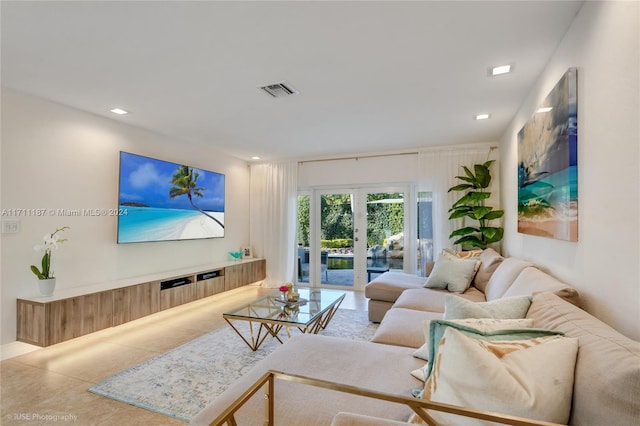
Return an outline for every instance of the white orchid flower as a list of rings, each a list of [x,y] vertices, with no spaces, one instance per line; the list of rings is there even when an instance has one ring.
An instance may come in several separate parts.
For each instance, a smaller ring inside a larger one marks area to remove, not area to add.
[[[59,237],[56,235],[49,235],[45,240],[45,244],[47,247],[47,249],[57,249],[58,247],[58,243]]]
[[[51,262],[52,250],[58,248],[58,245],[68,240],[57,235],[57,234],[62,231],[69,229],[69,227],[65,226],[64,227],[56,229],[53,233],[44,235],[43,240],[44,244],[34,246],[34,251],[44,251],[44,254],[42,258],[42,270],[37,266],[31,264],[30,269],[39,279],[48,279],[54,277],[54,273],[50,270]]]

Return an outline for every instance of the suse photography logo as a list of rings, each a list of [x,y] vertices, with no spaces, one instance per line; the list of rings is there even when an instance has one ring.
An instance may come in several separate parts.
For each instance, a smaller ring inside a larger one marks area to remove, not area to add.
[[[75,422],[79,416],[72,414],[57,414],[35,413],[12,413],[4,416],[5,421],[28,422]]]

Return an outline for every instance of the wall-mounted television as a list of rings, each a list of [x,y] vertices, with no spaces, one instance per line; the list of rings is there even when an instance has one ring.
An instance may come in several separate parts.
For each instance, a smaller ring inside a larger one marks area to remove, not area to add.
[[[224,237],[225,185],[225,175],[219,173],[121,151],[119,167],[119,208],[117,238],[118,243],[136,243],[141,242],[187,240]]]

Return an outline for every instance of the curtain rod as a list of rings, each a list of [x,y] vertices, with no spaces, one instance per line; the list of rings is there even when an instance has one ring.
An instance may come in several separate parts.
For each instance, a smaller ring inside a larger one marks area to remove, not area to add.
[[[306,160],[298,161],[298,164],[310,163],[315,162],[335,161],[342,160],[357,160],[367,158],[389,157],[392,156],[413,155],[417,155],[419,153],[416,151],[414,152],[404,152],[392,154],[376,154],[345,157],[331,158],[310,160]]]
[[[310,160],[306,160],[298,161],[298,164],[301,165],[305,163],[322,162],[330,161],[349,160],[356,160],[368,158],[390,157],[393,156],[414,155],[418,155],[420,151],[413,151],[411,152],[405,152],[385,154],[376,154],[356,156],[344,157],[330,158]],[[450,148],[442,147],[435,148],[425,150],[427,151],[431,150],[446,149],[467,149],[472,148],[468,146],[456,148],[454,147]],[[495,144],[488,147],[490,152],[498,148]]]

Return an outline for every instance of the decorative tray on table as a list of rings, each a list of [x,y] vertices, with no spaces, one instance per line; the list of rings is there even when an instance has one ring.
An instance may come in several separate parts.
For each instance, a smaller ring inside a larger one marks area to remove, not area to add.
[[[278,297],[277,297],[273,299],[274,303],[283,306],[301,306],[305,305],[308,301],[307,299],[301,298],[294,302],[286,300],[284,300]]]

